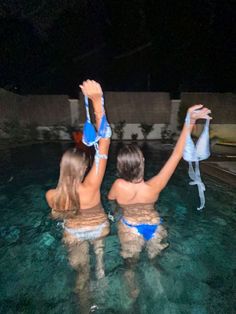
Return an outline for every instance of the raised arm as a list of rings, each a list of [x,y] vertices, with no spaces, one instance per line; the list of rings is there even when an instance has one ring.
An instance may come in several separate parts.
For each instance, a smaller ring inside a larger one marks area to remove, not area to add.
[[[100,84],[96,82],[91,80],[87,80],[80,86],[82,91],[84,95],[91,99],[95,116],[95,121],[97,130],[98,130],[101,122],[102,117],[104,113],[104,109],[102,103],[102,97],[103,93]],[[98,166],[94,161],[91,169],[84,180],[84,184],[99,190],[104,176],[107,163],[107,159],[100,158]],[[98,143],[99,155],[108,155],[109,148],[110,144],[110,138],[101,138]]]
[[[190,116],[190,124],[185,123],[182,130],[179,138],[171,155],[159,173],[148,181],[146,182],[158,193],[162,191],[165,187],[171,177],[182,157],[187,137],[188,134],[191,133],[197,119],[212,119],[207,115],[211,112],[208,108],[204,108],[203,105],[194,105],[187,110]]]

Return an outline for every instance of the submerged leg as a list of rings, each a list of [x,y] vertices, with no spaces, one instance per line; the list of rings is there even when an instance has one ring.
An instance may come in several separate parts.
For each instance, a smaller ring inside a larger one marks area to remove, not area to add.
[[[121,256],[124,258],[126,267],[125,266],[124,279],[126,282],[130,297],[134,302],[138,296],[140,292],[135,270],[136,265],[145,242],[142,236],[138,234],[135,228],[131,228],[127,226],[122,223],[118,223],[118,231],[121,247]]]
[[[128,291],[129,291],[129,295],[134,302],[138,296],[140,291],[138,283],[136,276],[136,270],[135,270],[138,260],[137,256],[132,258],[129,258],[125,259],[125,267],[124,278],[127,285]]]
[[[76,243],[68,246],[69,260],[70,264],[75,270],[79,271],[80,269],[84,269],[88,268],[89,264],[89,245],[88,241],[79,241]]]
[[[78,273],[78,275],[76,281],[76,291],[79,291],[84,289],[87,284],[88,286],[90,271],[90,264],[89,249],[89,245],[88,241],[82,241],[75,244],[73,244],[69,249],[69,258],[70,264]]]
[[[161,225],[159,225],[155,233],[155,236],[147,242],[146,249],[147,247],[148,257],[151,259],[155,258],[160,252],[169,246],[169,243],[162,243],[162,242],[167,236],[167,232],[165,228]]]
[[[142,236],[137,233],[135,229],[127,226],[122,223],[118,223],[118,233],[120,241],[121,247],[121,256],[126,259],[132,258],[133,259],[138,259],[139,257],[140,252],[141,252],[145,242]]]
[[[89,242],[87,241],[78,241],[76,244],[70,245],[68,250],[69,252],[69,260],[70,264],[77,272],[75,288],[75,293],[77,293],[79,298],[80,309],[80,313],[89,313],[90,304],[89,281],[90,273]]]
[[[96,256],[96,273],[97,279],[99,279],[103,278],[105,274],[104,269],[104,263],[103,259],[104,253],[104,239],[97,239],[92,242],[94,247],[94,251]]]

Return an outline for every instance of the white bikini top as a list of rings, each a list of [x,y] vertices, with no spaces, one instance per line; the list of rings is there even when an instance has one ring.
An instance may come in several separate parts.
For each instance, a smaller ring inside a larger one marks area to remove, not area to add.
[[[199,161],[207,159],[210,155],[209,132],[209,126],[210,120],[207,118],[203,130],[195,145],[192,139],[190,133],[188,134],[183,154],[183,159],[189,162],[189,176],[192,181],[188,184],[193,185],[197,185],[199,194],[200,202],[200,207],[196,208],[199,210],[203,209],[205,205],[205,197],[204,192],[206,189],[204,184],[201,178],[199,166]],[[190,116],[188,113],[185,121],[187,125],[190,125]],[[192,162],[195,162],[195,171],[193,167]]]

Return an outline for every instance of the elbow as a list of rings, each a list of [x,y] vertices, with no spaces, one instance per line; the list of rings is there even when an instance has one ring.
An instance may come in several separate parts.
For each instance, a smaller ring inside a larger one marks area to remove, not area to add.
[[[112,196],[108,194],[107,199],[110,201],[115,200],[111,197]]]
[[[114,201],[117,199],[113,196],[115,195],[113,195],[109,193],[108,192],[107,199],[110,201]]]

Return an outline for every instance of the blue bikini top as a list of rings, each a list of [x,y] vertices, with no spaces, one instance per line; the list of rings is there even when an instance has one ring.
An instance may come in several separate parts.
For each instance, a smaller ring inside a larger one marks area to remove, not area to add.
[[[209,126],[210,120],[207,118],[203,130],[195,146],[190,134],[188,134],[183,154],[183,159],[189,163],[189,171],[188,171],[190,179],[193,180],[188,184],[193,185],[197,185],[199,194],[200,202],[200,207],[196,208],[199,210],[203,209],[205,205],[205,197],[204,192],[206,189],[204,184],[201,178],[199,166],[199,161],[207,159],[210,155],[209,132]],[[190,125],[190,116],[188,112],[185,120],[187,125]],[[192,162],[195,162],[195,171],[193,167]]]
[[[103,114],[99,128],[98,132],[96,132],[96,130],[94,126],[91,121],[89,110],[89,103],[87,95],[83,98],[85,99],[86,117],[86,121],[83,128],[83,136],[82,140],[85,145],[88,146],[94,146],[96,152],[95,155],[95,160],[97,169],[98,171],[99,159],[107,159],[107,155],[99,153],[98,142],[101,138],[110,138],[111,136],[111,129],[109,124],[106,118],[104,107],[104,99],[102,96],[102,104]]]

